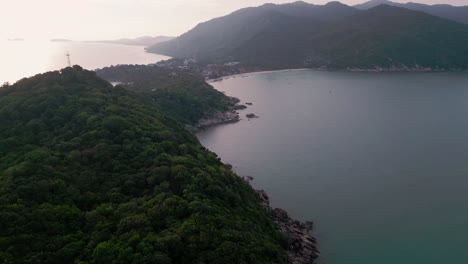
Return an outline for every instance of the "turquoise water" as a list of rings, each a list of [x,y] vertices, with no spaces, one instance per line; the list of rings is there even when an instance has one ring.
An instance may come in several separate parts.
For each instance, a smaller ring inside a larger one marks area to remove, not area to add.
[[[320,263],[335,264],[437,264],[441,263],[468,264],[468,74],[458,73],[411,73],[379,74],[309,71],[305,70],[254,74],[213,83],[216,88],[253,105],[242,112],[242,115],[252,112],[261,117],[209,129],[197,135],[202,144],[219,155],[224,162],[232,164],[240,175],[254,176],[253,185],[268,192],[274,206],[285,208],[297,219],[314,221],[322,253]]]

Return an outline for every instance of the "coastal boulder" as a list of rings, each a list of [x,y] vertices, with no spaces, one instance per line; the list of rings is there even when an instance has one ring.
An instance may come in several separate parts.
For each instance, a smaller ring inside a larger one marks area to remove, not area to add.
[[[257,118],[259,117],[254,114],[254,113],[250,113],[245,116],[250,119],[253,118]]]

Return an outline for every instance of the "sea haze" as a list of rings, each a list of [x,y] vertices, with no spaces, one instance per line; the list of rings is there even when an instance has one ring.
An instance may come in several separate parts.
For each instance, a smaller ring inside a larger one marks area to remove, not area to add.
[[[334,264],[412,264],[416,263],[437,264],[442,263],[461,264],[468,263],[468,195],[466,191],[468,180],[468,73],[394,73],[378,74],[335,72],[320,72],[304,70],[253,74],[213,83],[216,89],[254,104],[242,112],[242,122],[212,128],[197,134],[202,144],[219,155],[223,161],[232,164],[239,174],[254,176],[253,185],[268,192],[274,206],[282,207],[299,219],[314,221],[322,256],[321,263]],[[254,113],[261,118],[248,120],[244,116],[248,113]]]
[[[27,41],[0,41],[0,85],[4,82],[15,82],[21,78],[30,76],[48,71],[61,69],[67,66],[67,51],[71,56],[71,63],[80,65],[84,68],[91,70],[98,68],[119,64],[148,64],[157,62],[170,57],[145,52],[144,47],[104,43],[76,42],[60,42],[38,41]]]

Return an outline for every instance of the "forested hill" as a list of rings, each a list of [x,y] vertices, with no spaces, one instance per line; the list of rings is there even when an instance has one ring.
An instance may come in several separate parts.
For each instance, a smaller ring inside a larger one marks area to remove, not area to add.
[[[230,110],[238,101],[238,99],[229,97],[215,89],[204,80],[201,76],[174,69],[168,69],[154,65],[121,65],[103,68],[96,71],[97,75],[106,80],[113,82],[118,82],[127,89],[144,94],[146,98],[151,99],[165,112],[185,124],[194,125],[201,119],[215,112],[224,112]]]
[[[280,5],[264,5],[259,7],[242,9],[224,17],[214,19],[200,24],[193,29],[173,40],[152,46],[147,50],[179,58],[194,58],[204,63],[223,63],[236,61],[246,65],[262,65],[266,68],[311,67],[316,68],[339,69],[355,68],[366,69],[421,70],[449,70],[468,69],[468,25],[430,15],[422,12],[386,5],[382,5],[366,10],[360,10],[335,2],[322,6],[311,5],[303,2],[297,2],[292,4]]]
[[[185,131],[180,123],[159,109],[156,103],[135,92],[114,86],[77,66],[60,71],[43,74],[0,88],[0,263],[289,263],[286,253],[287,242],[267,212],[260,204],[258,196],[250,186],[220,162],[216,155],[204,149],[193,135]]]

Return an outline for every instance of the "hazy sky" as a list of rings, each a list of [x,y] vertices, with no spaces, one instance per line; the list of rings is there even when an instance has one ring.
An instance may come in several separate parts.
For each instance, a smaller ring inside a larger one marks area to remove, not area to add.
[[[243,7],[260,5],[264,3],[285,3],[290,2],[294,0],[0,0],[1,13],[0,18],[0,39],[20,37],[30,39],[68,38],[76,40],[111,39],[123,37],[135,37],[145,35],[178,35],[192,28],[198,23],[216,17],[224,15]],[[468,0],[411,0],[417,2],[430,4],[441,3],[448,3],[454,5],[468,5]],[[365,0],[342,0],[341,2],[350,5],[365,2]],[[317,4],[323,4],[330,1],[324,0],[307,0],[306,2]],[[394,2],[408,2],[404,0],[397,0]]]

